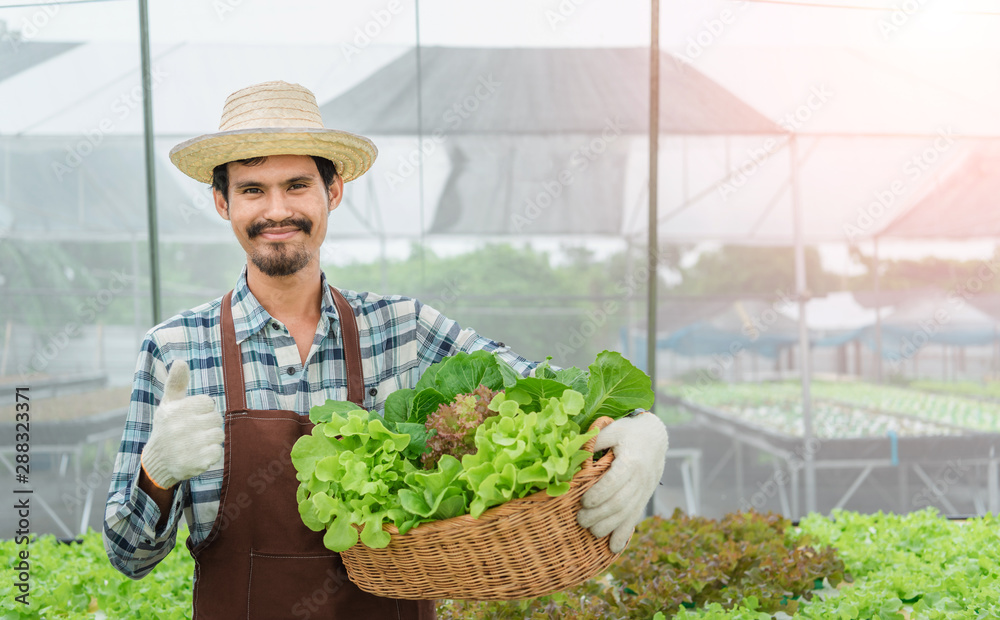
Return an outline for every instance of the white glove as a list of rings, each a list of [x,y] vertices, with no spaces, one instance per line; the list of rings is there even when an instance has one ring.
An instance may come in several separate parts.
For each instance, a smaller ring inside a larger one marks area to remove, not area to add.
[[[595,451],[612,448],[614,459],[609,469],[582,497],[583,508],[578,512],[577,521],[583,528],[588,528],[595,537],[602,538],[611,533],[610,550],[616,554],[625,548],[635,527],[643,518],[645,506],[655,491],[662,476],[668,444],[668,436],[664,424],[656,415],[646,412],[635,416],[620,418],[601,430],[595,442]]]
[[[223,416],[215,410],[214,401],[207,395],[186,396],[189,379],[189,369],[186,362],[179,360],[173,363],[169,370],[163,397],[153,416],[151,433],[141,455],[141,465],[153,484],[162,489],[169,489],[178,483],[203,473],[223,457]]]

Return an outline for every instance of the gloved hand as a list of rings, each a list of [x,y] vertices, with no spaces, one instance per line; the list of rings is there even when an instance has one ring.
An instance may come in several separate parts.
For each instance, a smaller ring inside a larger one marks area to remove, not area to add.
[[[588,528],[595,537],[601,538],[611,533],[610,548],[616,554],[624,549],[636,525],[642,520],[646,504],[655,491],[662,476],[668,444],[668,435],[663,422],[652,413],[645,412],[638,415],[617,419],[599,432],[594,450],[613,449],[614,459],[608,470],[582,497],[583,508],[578,512],[577,521],[583,528]]]
[[[153,415],[152,428],[148,441],[141,454],[141,465],[153,484],[162,489],[169,489],[179,482],[201,474],[222,458],[224,453],[222,444],[224,440],[223,416],[215,410],[214,401],[207,395],[186,396],[189,379],[189,369],[186,362],[179,360],[173,363],[169,370],[163,397]]]

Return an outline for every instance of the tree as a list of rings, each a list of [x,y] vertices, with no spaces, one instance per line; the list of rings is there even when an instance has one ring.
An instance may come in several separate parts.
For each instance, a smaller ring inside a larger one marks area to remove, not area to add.
[[[755,295],[773,296],[777,290],[791,297],[796,289],[794,247],[778,247],[725,245],[716,250],[702,253],[697,262],[689,267],[680,267],[682,281],[671,291],[676,294],[687,295],[722,295],[726,296]],[[839,277],[823,269],[818,252],[815,247],[805,247],[806,282],[808,290],[815,296],[839,289]]]
[[[994,249],[992,257],[985,259],[959,260],[928,256],[917,259],[887,259],[883,258],[879,260],[879,288],[886,291],[931,288],[942,290],[951,290],[961,286],[969,286],[978,290],[994,292],[1000,291],[1000,277],[996,277],[991,269],[1000,267],[1000,246]],[[865,268],[865,273],[852,277],[850,283],[852,290],[870,290],[874,288],[874,256],[864,254],[855,245],[850,250],[852,258]]]

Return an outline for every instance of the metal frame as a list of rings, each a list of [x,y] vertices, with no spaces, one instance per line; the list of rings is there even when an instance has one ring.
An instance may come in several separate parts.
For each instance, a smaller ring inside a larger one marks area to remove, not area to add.
[[[33,455],[43,454],[60,455],[59,476],[63,478],[71,459],[73,463],[74,481],[78,488],[83,488],[83,480],[81,464],[83,450],[89,445],[94,444],[98,446],[98,451],[95,456],[94,467],[86,473],[99,473],[97,466],[103,454],[107,440],[121,438],[120,429],[110,429],[89,435],[76,444],[68,444],[32,445],[31,451]],[[79,527],[76,534],[65,524],[48,502],[38,493],[32,493],[32,501],[38,502],[65,535],[70,538],[85,534],[87,530],[95,492],[93,486],[88,486],[80,516]],[[15,467],[4,453],[16,453],[15,447],[9,445],[0,446],[0,460],[11,473],[15,474]]]
[[[682,401],[677,403],[692,412],[695,424],[732,439],[732,446],[709,473],[705,482],[706,486],[714,480],[729,461],[733,460],[738,494],[744,495],[743,446],[757,449],[775,457],[774,465],[776,474],[779,470],[779,461],[784,461],[788,468],[789,483],[776,485],[783,512],[792,520],[800,519],[799,504],[799,469],[804,469],[804,465],[794,466],[793,461],[804,463],[811,451],[801,449],[802,458],[793,450],[777,446],[772,440],[777,438],[804,448],[805,441],[803,437],[780,436],[776,433],[741,421],[723,412],[707,407]],[[843,508],[875,469],[897,468],[900,478],[900,507],[906,509],[905,503],[908,472],[912,469],[928,487],[938,486],[920,465],[949,463],[950,459],[930,458],[903,462],[889,458],[854,458],[846,456],[842,458],[827,458],[811,461],[815,471],[826,470],[860,469],[859,474],[834,505],[834,509]],[[985,465],[987,469],[986,495],[987,501],[984,512],[1000,513],[1000,458],[991,449],[989,457],[961,457],[962,462],[972,465]],[[944,494],[936,494],[937,501],[952,514],[959,513]],[[806,513],[814,510],[806,506]]]
[[[679,465],[688,515],[699,515],[701,510],[702,450],[695,448],[681,448],[668,450],[666,458],[682,459]]]
[[[59,513],[68,514],[70,508],[58,512],[47,502],[37,487],[32,495],[32,501],[37,503],[52,519],[60,531],[68,537],[73,538],[86,533],[97,489],[89,480],[94,473],[104,478],[111,472],[101,469],[108,443],[120,441],[127,408],[120,408],[85,418],[70,420],[36,422],[35,436],[40,442],[31,446],[32,455],[46,454],[60,457],[58,475],[60,481],[65,480],[68,467],[72,464],[73,470],[72,482],[77,490],[74,499],[83,502],[79,516],[78,534],[60,518]],[[0,443],[0,460],[13,476],[16,472],[16,465],[5,455],[16,454],[16,443]],[[83,451],[90,445],[96,445],[97,449],[91,468],[84,472],[82,466]],[[117,450],[117,445],[112,445],[111,453],[112,459]]]

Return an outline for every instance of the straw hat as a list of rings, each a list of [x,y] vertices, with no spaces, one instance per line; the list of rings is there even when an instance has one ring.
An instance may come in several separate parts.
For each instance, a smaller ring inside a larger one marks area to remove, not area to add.
[[[198,181],[211,184],[214,167],[229,162],[254,157],[286,154],[321,156],[334,162],[338,173],[346,182],[359,177],[371,167],[377,155],[377,149],[369,139],[359,135],[325,128],[313,93],[300,85],[279,81],[273,81],[254,85],[230,94],[225,103],[218,133],[203,135],[177,145],[170,151],[170,159],[181,171]]]

